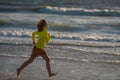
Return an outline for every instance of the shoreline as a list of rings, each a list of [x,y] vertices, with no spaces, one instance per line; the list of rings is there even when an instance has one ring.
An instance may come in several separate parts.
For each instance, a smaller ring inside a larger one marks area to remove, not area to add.
[[[110,59],[111,59],[115,60],[116,58],[119,62],[119,55],[101,54],[90,53],[79,51],[69,49],[61,47],[51,46],[53,47],[47,47],[46,50],[51,61],[51,67],[53,72],[57,72],[57,76],[54,77],[54,80],[120,80],[120,64],[115,62],[105,62],[99,61],[100,58],[100,60],[104,59],[106,61]],[[16,80],[15,78],[16,74],[16,70],[22,63],[28,59],[31,53],[32,47],[33,46],[20,46],[4,45],[0,45],[0,55],[5,54],[2,56],[0,56],[0,80]],[[46,71],[45,62],[42,58],[38,57],[40,58],[35,59],[34,62],[24,69],[22,73],[20,75],[22,80],[48,80],[47,69]],[[98,60],[96,63],[95,59],[99,59]],[[89,61],[87,60],[91,60],[92,61]],[[105,59],[106,58],[108,59]]]
[[[119,70],[120,65],[118,63],[117,65],[115,64],[98,63],[88,62],[79,62],[63,60],[51,59],[51,63],[52,71],[59,73],[55,77],[54,79],[57,80],[118,80],[120,79],[119,74],[120,76],[120,68]],[[47,80],[48,76],[47,77],[47,72],[45,66],[45,61],[43,59],[37,58],[34,62],[24,69],[20,76],[22,77],[19,77],[23,80]],[[1,63],[0,70],[0,75],[2,80],[6,80],[10,79],[15,80],[15,74],[17,67],[18,67],[26,60],[28,59],[26,58],[20,58],[4,57],[0,57],[0,65]]]

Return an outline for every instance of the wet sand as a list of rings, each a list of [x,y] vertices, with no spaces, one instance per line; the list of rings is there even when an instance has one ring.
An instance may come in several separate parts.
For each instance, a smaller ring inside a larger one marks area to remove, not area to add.
[[[120,80],[120,65],[116,64],[97,63],[78,62],[66,60],[60,60],[52,59],[51,62],[52,71],[59,73],[52,79],[54,80]],[[36,59],[35,61],[26,68],[24,70],[20,75],[20,79],[23,80],[48,80],[48,77],[45,65],[45,62],[41,59]],[[5,57],[1,57],[0,60],[0,65],[1,63],[0,70],[0,80],[14,80],[16,75],[15,72],[16,72],[16,68],[22,64],[26,59],[22,58],[13,58]]]
[[[100,62],[96,62],[81,60],[82,61],[78,60],[69,58],[70,59],[63,57],[65,58],[55,57],[57,58],[53,57],[52,58],[52,54],[55,54],[56,50],[53,48],[48,47],[47,50],[48,53],[52,51],[54,52],[52,53],[50,53],[49,56],[51,60],[51,64],[52,70],[53,72],[57,72],[57,75],[51,80],[120,80],[120,64],[118,63],[114,63]],[[17,80],[15,79],[16,73],[16,69],[25,61],[30,57],[23,56],[21,57],[20,55],[16,56],[10,55],[2,55],[4,56],[0,56],[0,80]],[[41,58],[37,58],[35,61],[26,68],[22,72],[20,75],[20,80],[48,80],[47,69],[46,71],[45,61]],[[6,54],[9,54],[11,51],[12,53],[15,52],[17,53],[15,54],[22,53],[26,53],[26,55],[30,55],[31,54],[25,51],[27,51],[33,47],[30,46],[26,47],[26,49],[20,46],[16,48],[16,46],[12,46],[11,49],[6,46],[8,48],[8,52],[2,45],[1,47],[0,54],[3,54],[3,50]],[[60,52],[59,56],[62,55],[62,52]],[[12,49],[16,49],[14,51],[12,52],[12,50]],[[20,49],[22,50],[21,52],[19,51]],[[83,53],[82,51],[81,53]],[[71,54],[71,51],[70,52]]]

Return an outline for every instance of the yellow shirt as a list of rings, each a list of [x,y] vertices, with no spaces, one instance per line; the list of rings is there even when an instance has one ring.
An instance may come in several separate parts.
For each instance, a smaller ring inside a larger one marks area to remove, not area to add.
[[[50,36],[48,32],[46,31],[48,30],[44,30],[40,32],[38,31],[36,31],[32,32],[32,38],[33,42],[35,42],[36,47],[39,48],[43,49],[48,41],[50,40]],[[35,38],[36,34],[38,36],[37,43],[35,39]]]

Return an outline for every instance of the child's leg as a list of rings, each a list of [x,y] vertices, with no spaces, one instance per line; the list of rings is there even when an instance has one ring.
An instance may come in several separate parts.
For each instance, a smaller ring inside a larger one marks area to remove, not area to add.
[[[37,57],[30,57],[29,59],[22,64],[20,68],[17,69],[17,76],[19,76],[20,72],[28,65],[33,62],[33,60]]]
[[[28,65],[33,62],[33,61],[38,55],[35,54],[38,52],[36,47],[34,45],[32,52],[31,57],[20,66],[21,67],[17,69],[17,76],[19,76],[20,72]]]
[[[57,75],[51,72],[50,60],[47,55],[47,54],[40,56],[46,61],[46,65],[49,77],[50,77]]]

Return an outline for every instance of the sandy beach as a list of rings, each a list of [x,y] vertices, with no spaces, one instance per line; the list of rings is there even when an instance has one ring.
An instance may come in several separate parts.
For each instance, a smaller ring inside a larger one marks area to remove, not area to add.
[[[51,80],[120,80],[120,63],[109,62],[105,62],[99,61],[99,62],[83,60],[81,58],[80,60],[72,58],[66,58],[64,57],[66,53],[67,52],[72,53],[72,51],[64,50],[61,49],[61,52],[54,48],[48,47],[47,46],[47,51],[49,56],[51,60],[52,71],[55,72],[57,72],[57,76],[56,76]],[[32,48],[32,46],[14,46],[4,45],[0,45],[0,53],[6,53],[6,55],[1,55],[0,58],[0,80],[16,80],[15,78],[16,74],[16,70],[23,62],[29,58],[30,52]],[[46,69],[44,60],[41,58],[37,58],[35,61],[26,68],[24,70],[21,74],[20,76],[20,80],[48,80],[48,77]],[[81,53],[78,53],[82,55],[83,53],[87,56],[89,54],[85,54],[87,53],[81,51]],[[15,55],[19,53],[25,53],[23,54],[23,55]],[[75,51],[73,51],[76,55],[77,55]],[[9,49],[8,50],[8,51],[5,50]],[[11,52],[12,54],[12,55],[10,54]],[[59,57],[56,56],[60,55],[59,56]],[[24,54],[26,54],[26,57],[25,55]],[[14,52],[14,56],[13,54]],[[90,54],[89,55],[90,57]]]

